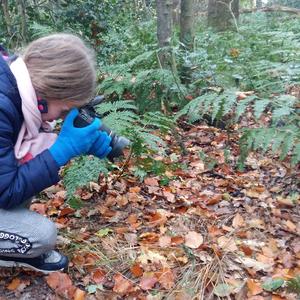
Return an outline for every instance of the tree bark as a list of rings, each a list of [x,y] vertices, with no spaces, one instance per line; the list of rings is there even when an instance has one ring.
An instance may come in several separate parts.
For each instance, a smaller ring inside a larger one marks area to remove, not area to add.
[[[162,48],[170,46],[171,35],[172,31],[172,0],[157,0],[156,2],[157,20],[157,35],[159,48]],[[166,67],[168,63],[168,54],[166,50],[161,50],[159,54],[160,63],[162,67]]]
[[[13,36],[12,35],[11,20],[11,18],[9,12],[8,1],[6,0],[2,0],[2,8],[5,21],[6,25],[6,30],[9,37]]]
[[[259,9],[262,7],[262,0],[256,0],[256,8]]]
[[[28,39],[27,30],[27,23],[26,19],[27,19],[26,15],[26,11],[25,4],[23,0],[19,0],[18,3],[18,8],[20,16],[21,21],[20,26],[20,31],[22,40],[22,44],[24,45],[26,44]]]
[[[194,42],[194,0],[182,0],[181,3],[180,27],[180,39],[181,45],[182,47],[191,51],[193,50]]]
[[[224,31],[229,29],[238,30],[237,26],[237,22],[239,15],[239,0],[209,0],[208,5],[208,25],[215,28],[218,31]]]
[[[178,25],[180,24],[180,20],[181,0],[173,0],[172,11],[172,18],[173,24]]]

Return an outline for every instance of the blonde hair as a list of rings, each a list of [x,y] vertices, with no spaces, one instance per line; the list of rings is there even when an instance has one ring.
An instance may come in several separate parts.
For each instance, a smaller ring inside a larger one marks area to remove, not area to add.
[[[54,34],[40,38],[30,43],[25,50],[23,54],[23,58],[29,72],[33,86],[38,96],[47,100],[75,101],[76,102],[85,103],[91,99],[94,94],[96,82],[96,76],[94,56],[93,52],[87,47],[79,37],[69,34]]]

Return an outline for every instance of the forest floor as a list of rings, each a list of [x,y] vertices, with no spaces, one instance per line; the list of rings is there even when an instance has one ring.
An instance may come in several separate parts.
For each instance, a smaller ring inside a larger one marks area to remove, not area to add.
[[[286,281],[300,274],[300,243],[299,168],[290,166],[289,161],[280,161],[268,154],[251,153],[247,160],[243,171],[237,171],[236,164],[239,151],[237,126],[230,132],[201,124],[195,125],[184,124],[179,132],[187,154],[181,154],[179,145],[171,134],[164,137],[170,148],[167,157],[156,156],[152,175],[145,177],[143,182],[133,175],[133,162],[129,163],[122,174],[117,170],[106,179],[100,176],[98,183],[91,183],[88,189],[78,191],[85,205],[77,210],[70,208],[65,200],[65,192],[60,185],[48,188],[31,208],[51,218],[59,228],[58,248],[70,257],[70,265],[67,273],[53,273],[48,276],[20,269],[0,270],[0,299],[91,299],[194,299],[231,299],[272,300],[297,299],[297,295],[286,288]]]

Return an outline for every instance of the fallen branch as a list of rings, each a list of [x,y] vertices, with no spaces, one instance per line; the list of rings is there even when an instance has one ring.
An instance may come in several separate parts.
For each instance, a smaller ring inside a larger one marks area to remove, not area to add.
[[[239,12],[242,13],[246,13],[259,12],[257,11],[264,12],[283,12],[290,13],[298,15],[300,15],[300,9],[283,6],[278,5],[274,5],[274,6],[267,7],[263,7],[259,9],[256,8],[252,9],[244,9]]]

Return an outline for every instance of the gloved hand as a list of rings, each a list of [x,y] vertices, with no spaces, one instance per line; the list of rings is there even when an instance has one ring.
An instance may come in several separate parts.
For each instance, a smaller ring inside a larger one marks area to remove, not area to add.
[[[111,137],[104,131],[99,131],[98,137],[91,147],[88,153],[96,156],[99,158],[103,158],[107,156],[110,152],[112,149],[112,147],[110,147]]]
[[[101,122],[97,117],[90,125],[85,127],[81,128],[74,127],[74,121],[77,116],[79,112],[78,109],[74,108],[68,114],[64,122],[59,135],[55,143],[51,146],[49,150],[55,160],[59,166],[63,166],[72,158],[79,155],[88,153],[89,150],[99,137]]]

